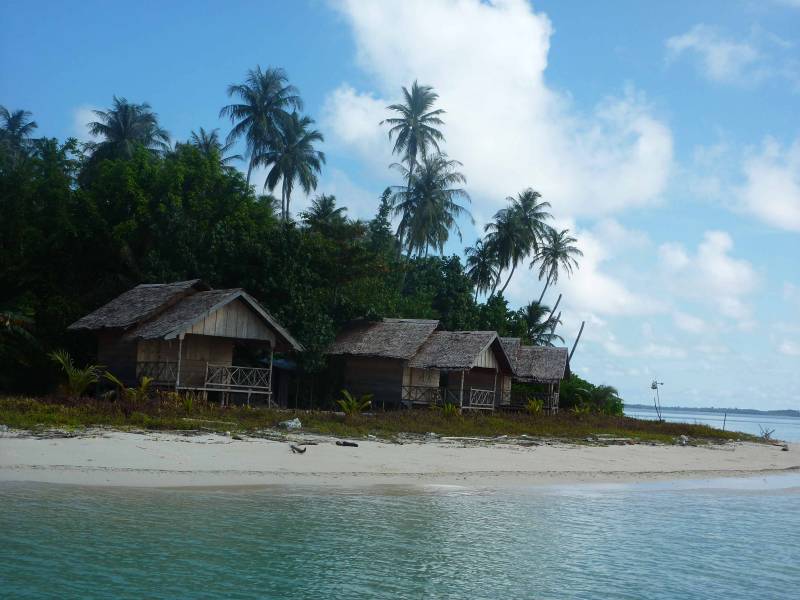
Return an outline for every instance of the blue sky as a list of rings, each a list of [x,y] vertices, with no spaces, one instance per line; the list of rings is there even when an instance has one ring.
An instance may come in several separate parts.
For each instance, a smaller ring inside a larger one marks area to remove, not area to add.
[[[545,297],[551,304],[563,292],[563,336],[571,343],[582,321],[588,322],[573,367],[594,381],[615,384],[629,402],[648,402],[651,378],[665,380],[664,401],[675,404],[797,409],[800,404],[800,45],[800,1],[648,2],[618,0],[612,3],[447,0],[395,2],[46,2],[5,0],[4,35],[0,40],[0,104],[31,110],[44,136],[84,136],[91,109],[109,106],[113,94],[151,104],[174,139],[184,139],[197,127],[228,129],[216,116],[226,100],[225,88],[257,64],[285,67],[326,137],[327,165],[318,191],[333,192],[354,216],[371,217],[380,191],[397,177],[385,167],[392,160],[386,134],[377,126],[386,108],[415,77],[436,87],[447,115],[447,153],[464,163],[476,224],[461,223],[468,244],[507,197],[530,185],[551,201],[558,226],[574,230],[586,255],[580,270]],[[517,306],[537,297],[542,285],[526,268],[509,284],[508,297]],[[463,247],[454,237],[448,250],[460,253]]]

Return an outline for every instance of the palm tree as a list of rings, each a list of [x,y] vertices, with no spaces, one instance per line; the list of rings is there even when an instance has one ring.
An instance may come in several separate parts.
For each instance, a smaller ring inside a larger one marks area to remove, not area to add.
[[[302,218],[306,225],[311,228],[326,229],[344,224],[346,220],[345,214],[348,208],[344,207],[336,207],[336,198],[332,195],[321,194],[312,200],[310,208],[301,214]]]
[[[246,141],[247,151],[249,158],[247,181],[249,185],[252,169],[259,163],[264,163],[259,158],[266,152],[274,151],[281,132],[291,119],[289,110],[302,110],[303,104],[296,87],[288,83],[288,77],[285,71],[279,68],[267,68],[264,72],[259,65],[255,70],[248,71],[245,83],[230,85],[227,90],[228,97],[237,97],[241,102],[224,106],[220,111],[220,117],[230,118],[233,126],[225,141],[230,144],[243,137]]]
[[[445,139],[438,127],[444,124],[440,117],[445,111],[441,109],[432,110],[434,104],[438,98],[438,94],[434,92],[431,86],[419,85],[416,79],[409,90],[403,86],[404,103],[392,105],[386,107],[400,116],[385,119],[381,124],[387,123],[390,127],[388,134],[390,139],[394,138],[393,154],[398,154],[406,162],[408,173],[407,181],[409,181],[418,163],[418,156],[423,159],[427,156],[429,147],[435,148],[436,152],[440,152],[439,143]]]
[[[579,267],[576,257],[583,256],[582,251],[574,245],[578,240],[568,235],[569,229],[559,231],[548,227],[545,233],[542,245],[531,264],[531,269],[538,261],[539,265],[539,279],[547,278],[539,300],[540,303],[550,283],[557,283],[560,268],[570,277],[574,269]]]
[[[191,131],[190,144],[198,149],[208,158],[215,157],[219,160],[220,165],[225,169],[233,169],[230,163],[235,160],[242,160],[242,156],[238,154],[228,156],[224,156],[234,144],[231,142],[221,143],[216,127],[208,133],[203,127],[199,127],[199,132]]]
[[[271,149],[257,155],[255,164],[272,165],[265,182],[265,187],[271,191],[281,182],[282,219],[288,220],[290,199],[295,183],[299,183],[304,192],[308,194],[316,188],[318,182],[317,175],[325,161],[324,153],[313,148],[315,143],[325,141],[323,136],[319,131],[309,128],[315,122],[309,117],[300,115],[293,111],[288,121],[282,128],[278,139],[274,141]]]
[[[622,415],[624,411],[623,400],[620,398],[618,390],[612,386],[606,385],[601,385],[588,388],[579,388],[575,391],[581,400],[581,404],[587,405],[592,409],[600,413],[610,415]]]
[[[33,132],[38,126],[35,121],[30,120],[32,113],[26,110],[16,110],[12,112],[8,110],[5,106],[0,105],[0,143],[8,149],[11,154],[15,156],[24,152],[28,149],[30,142],[30,137]]]
[[[106,111],[94,110],[98,120],[87,124],[90,134],[104,139],[100,142],[93,145],[95,158],[132,158],[136,146],[142,146],[156,154],[169,150],[169,135],[159,126],[157,117],[148,103],[130,103],[124,98],[113,96],[113,106]]]
[[[473,247],[470,247],[465,250],[466,258],[466,273],[475,288],[475,301],[477,302],[478,294],[487,292],[492,288],[499,275],[499,267],[497,258],[491,246],[479,238]]]
[[[539,201],[541,194],[529,188],[518,194],[516,198],[508,197],[509,206],[497,212],[494,217],[494,221],[484,226],[487,233],[487,243],[491,245],[497,255],[501,269],[511,268],[508,278],[500,291],[502,295],[510,282],[519,263],[532,252],[537,252],[546,227],[545,220],[552,217],[546,210],[551,205],[547,202]],[[499,283],[499,276],[491,293],[494,294]]]
[[[458,199],[471,200],[465,189],[453,186],[466,183],[466,177],[456,169],[462,165],[457,161],[448,159],[445,155],[424,156],[413,175],[409,173],[410,169],[400,164],[394,165],[409,182],[409,186],[396,186],[393,194],[394,214],[401,216],[397,233],[402,243],[407,248],[408,254],[427,255],[431,247],[441,253],[449,237],[450,230],[455,229],[461,240],[461,232],[456,221],[458,217],[467,216],[472,220],[470,212],[458,203]]]
[[[559,341],[563,343],[563,338],[559,335],[554,333],[555,328],[560,322],[557,317],[550,317],[550,308],[537,302],[532,302],[520,310],[519,313],[525,328],[525,335],[529,339],[531,344],[538,346],[544,346],[553,347],[555,341]]]

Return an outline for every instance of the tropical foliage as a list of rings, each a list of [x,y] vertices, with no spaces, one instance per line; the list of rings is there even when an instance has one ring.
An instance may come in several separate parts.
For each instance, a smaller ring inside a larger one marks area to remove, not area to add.
[[[91,337],[66,333],[68,324],[140,282],[172,281],[201,277],[215,287],[243,287],[256,296],[301,342],[306,350],[299,358],[301,373],[310,378],[325,366],[324,352],[343,323],[356,318],[407,317],[440,319],[443,328],[493,330],[540,345],[560,344],[559,319],[538,301],[513,310],[503,295],[519,264],[531,257],[546,288],[574,270],[580,253],[572,236],[549,229],[549,205],[532,188],[521,191],[488,224],[485,237],[466,250],[466,262],[444,251],[471,221],[464,165],[444,154],[443,113],[433,87],[413,83],[385,121],[398,159],[399,185],[388,185],[377,200],[373,219],[348,219],[347,199],[321,193],[292,221],[290,204],[297,187],[307,194],[318,188],[325,157],[317,148],[324,138],[303,111],[301,96],[282,69],[257,67],[227,89],[231,101],[219,114],[232,123],[225,140],[217,129],[196,128],[188,140],[172,144],[151,106],[117,97],[87,125],[95,138],[91,143],[33,137],[37,125],[27,110],[0,109],[0,389],[40,393],[53,388],[69,368],[77,378],[71,394],[81,387],[74,363],[52,361],[49,353],[65,347],[78,362],[89,362],[94,346]],[[254,168],[265,169],[265,191],[280,190],[279,199],[249,184]],[[234,167],[239,147],[248,167],[246,176]]]

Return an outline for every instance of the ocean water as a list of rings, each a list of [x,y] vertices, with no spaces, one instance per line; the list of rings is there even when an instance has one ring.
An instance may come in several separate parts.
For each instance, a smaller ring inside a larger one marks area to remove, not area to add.
[[[262,488],[218,490],[89,488],[32,484],[0,484],[0,598],[289,598],[293,599],[362,598],[476,598],[752,599],[796,599],[800,590],[800,475],[755,479],[627,485],[579,486],[488,490],[451,487],[391,488]]]
[[[773,430],[772,438],[789,442],[800,442],[800,417],[785,417],[769,415],[747,414],[728,414],[726,418],[722,413],[716,413],[697,411],[686,412],[666,410],[662,410],[662,416],[666,421],[708,425],[720,429],[724,426],[727,431],[738,431],[755,435],[762,435],[762,428]],[[657,413],[653,408],[626,408],[625,414],[632,417],[643,419],[657,419]]]

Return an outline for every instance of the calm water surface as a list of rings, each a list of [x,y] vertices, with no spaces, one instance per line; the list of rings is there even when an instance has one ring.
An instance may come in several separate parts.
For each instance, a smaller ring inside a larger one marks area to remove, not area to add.
[[[373,488],[357,490],[307,488],[212,491],[182,490],[101,489],[25,484],[0,484],[0,596],[6,598],[494,598],[502,599],[551,598],[727,598],[797,598],[800,587],[800,475],[734,482],[553,487],[523,490],[471,490],[456,488]]]
[[[761,435],[761,428],[773,430],[772,438],[790,442],[800,442],[800,418],[794,417],[784,417],[768,415],[738,414],[728,414],[727,418],[721,413],[668,411],[662,410],[662,415],[665,421],[707,425],[722,429],[724,424],[726,430],[733,430],[756,435]],[[656,419],[657,415],[654,409],[642,408],[626,408],[625,414],[632,417],[643,419]]]

